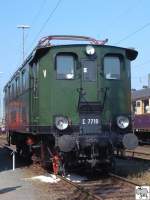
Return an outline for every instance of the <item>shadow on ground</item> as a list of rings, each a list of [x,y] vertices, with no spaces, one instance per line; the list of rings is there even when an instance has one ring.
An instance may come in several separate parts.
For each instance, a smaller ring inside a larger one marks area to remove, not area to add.
[[[2,194],[10,192],[17,189],[21,187],[22,186],[18,186],[14,187],[9,187],[1,189],[0,190],[0,194]]]
[[[0,147],[0,172],[10,170],[12,170],[13,166],[12,153],[10,150],[5,147]],[[30,164],[31,163],[24,162],[26,161],[20,160],[16,157],[18,156],[15,156],[16,160],[15,158],[15,168],[18,168],[26,166]]]
[[[129,157],[127,157],[123,159],[121,158],[116,158],[115,162],[116,164],[114,172],[122,176],[137,176],[146,172],[150,172],[150,160],[146,160]]]

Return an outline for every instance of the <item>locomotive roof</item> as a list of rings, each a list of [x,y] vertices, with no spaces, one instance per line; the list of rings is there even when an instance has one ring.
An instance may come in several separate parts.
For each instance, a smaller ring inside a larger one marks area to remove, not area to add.
[[[64,44],[62,45],[51,45],[47,46],[37,47],[33,57],[32,56],[32,60],[40,55],[42,56],[45,52],[47,52],[50,48],[61,47],[72,46],[70,47],[85,46],[90,44]],[[131,48],[126,48],[114,46],[108,45],[104,45],[92,44],[92,46],[95,46],[103,48],[111,48],[124,49],[126,52],[127,58],[132,61],[133,60],[137,57],[138,53],[135,49]]]
[[[126,50],[126,54],[128,59],[130,60],[134,60],[137,57],[138,53],[136,50],[130,48],[126,48],[114,46],[106,45],[105,44],[108,40],[109,39],[101,40],[96,40],[92,38],[83,36],[59,36],[55,35],[57,36],[48,36],[48,39],[52,37],[60,37],[62,39],[64,39],[64,37],[68,38],[70,38],[66,40],[70,40],[71,37],[72,38],[77,37],[76,41],[80,40],[79,41],[84,39],[84,41],[90,41],[90,43],[74,44],[68,44],[56,45],[52,45],[49,43],[44,44],[44,43],[47,39],[47,37],[41,39],[38,44],[33,50],[30,54],[25,60],[23,63],[13,75],[4,88],[8,85],[17,73],[28,63],[30,63],[41,57],[46,53],[47,53],[50,48],[60,47],[71,46],[84,46],[89,45],[89,44],[93,46],[97,46],[103,48],[115,48],[122,49]]]
[[[46,51],[47,51],[46,49],[53,47],[57,46],[55,45],[52,45],[51,42],[53,40],[62,40],[79,41],[85,41],[93,45],[104,47],[105,45],[108,41],[108,39],[102,40],[98,40],[94,38],[92,38],[88,36],[69,35],[49,35],[51,36],[42,37],[37,46],[37,49],[33,58],[34,61],[34,58],[38,57],[39,53],[40,55],[42,54]],[[137,57],[138,52],[133,49],[126,49],[126,56],[127,54],[128,59],[133,60]],[[58,46],[62,46],[60,47],[67,46],[77,46],[88,45],[86,44],[67,44],[65,45],[56,45]],[[126,48],[124,48],[112,46],[107,46],[107,47],[124,49]]]

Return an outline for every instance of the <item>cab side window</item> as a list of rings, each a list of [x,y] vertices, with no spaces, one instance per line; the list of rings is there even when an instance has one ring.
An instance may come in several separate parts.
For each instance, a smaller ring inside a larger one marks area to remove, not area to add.
[[[104,59],[104,75],[106,79],[114,79],[119,80],[120,78],[120,61],[119,57],[115,56],[105,56]]]
[[[20,87],[20,77],[17,77],[15,81],[16,81],[16,95],[19,95],[20,89],[19,85]]]
[[[28,71],[24,69],[22,72],[22,92],[28,89],[28,82],[29,84],[28,75]]]
[[[59,55],[57,55],[56,60],[56,67],[57,75],[57,79],[74,79],[75,63],[75,57],[73,55],[69,55],[61,54]]]

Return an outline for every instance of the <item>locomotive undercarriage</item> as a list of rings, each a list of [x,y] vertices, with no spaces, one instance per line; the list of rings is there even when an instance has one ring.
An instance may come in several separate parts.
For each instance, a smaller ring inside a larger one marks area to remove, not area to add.
[[[59,171],[65,171],[65,169],[70,170],[76,169],[79,167],[83,167],[91,170],[96,169],[104,171],[109,170],[113,164],[114,152],[117,148],[123,149],[122,138],[118,133],[103,132],[91,134],[82,134],[75,132],[70,134],[63,132],[55,132],[52,134],[35,134],[37,135],[29,134],[24,134],[11,132],[8,137],[9,143],[16,145],[17,154],[25,160],[30,160],[34,158],[35,161],[41,162],[44,167],[52,167],[55,173],[59,173]]]
[[[53,160],[55,156],[58,156],[60,165],[58,169],[63,168],[71,170],[75,169],[79,167],[83,167],[89,169],[93,169],[98,168],[100,169],[104,167],[106,170],[106,166],[110,166],[113,156],[113,149],[110,143],[107,138],[101,138],[97,136],[81,136],[67,135],[63,135],[64,139],[68,138],[68,140],[63,140],[63,144],[59,143],[60,137],[54,137],[54,135],[38,135],[34,136],[31,134],[24,135],[26,134],[15,133],[11,132],[8,137],[9,143],[16,145],[17,155],[24,160],[30,161],[32,158],[36,161],[41,162],[43,166],[48,168],[53,166]],[[73,148],[69,145],[63,149],[62,145],[67,146],[68,141],[71,141],[71,146],[73,143]],[[100,140],[103,141],[101,144]]]
[[[80,136],[76,137],[73,135],[64,135],[60,137],[55,137],[55,145],[43,141],[43,147],[44,151],[42,150],[44,156],[45,156],[44,161],[50,164],[51,162],[53,165],[53,159],[56,155],[58,157],[61,169],[73,170],[77,169],[81,167],[88,169],[96,169],[96,168],[100,169],[105,170],[109,168],[110,169],[112,163],[113,157],[113,151],[114,153],[113,147],[108,138],[105,138],[97,136]],[[60,141],[61,137],[65,139]],[[102,141],[104,142],[100,142],[100,140]],[[70,145],[68,144],[70,141]]]

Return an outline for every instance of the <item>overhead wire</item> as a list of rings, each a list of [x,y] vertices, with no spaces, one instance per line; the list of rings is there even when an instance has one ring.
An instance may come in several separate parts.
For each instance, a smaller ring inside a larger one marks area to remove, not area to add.
[[[48,0],[43,0],[41,4],[37,13],[33,19],[31,24],[35,24],[33,23],[37,22],[37,18],[39,18],[39,17],[41,13],[41,12],[45,6],[47,1]]]
[[[131,37],[137,33],[141,31],[149,26],[150,26],[150,22],[148,22],[148,23],[141,27],[135,31],[129,34],[125,37],[120,40],[116,43],[113,45],[117,45],[121,43],[121,42],[126,40]],[[131,79],[134,80],[132,79],[137,79],[141,85],[142,84],[145,83],[143,81],[143,77],[145,81],[146,76],[142,76],[141,78],[141,76],[137,77],[133,77],[133,75]],[[148,61],[144,62],[140,65],[134,66],[137,67],[138,67],[148,64],[150,61],[149,59]]]
[[[148,23],[141,27],[135,31],[129,34],[123,38],[119,40],[119,41],[114,44],[115,45],[117,45],[131,37],[137,33],[141,31],[149,26],[150,26],[150,22],[148,22]]]
[[[116,24],[120,23],[120,19],[121,19],[121,23],[122,23],[122,19],[125,15],[126,18],[128,14],[129,15],[131,12],[132,14],[134,10],[138,8],[136,7],[139,7],[141,2],[140,0],[136,0],[136,3],[135,1],[134,6],[130,5],[126,5],[128,6],[124,9],[124,6],[122,7],[121,12],[119,15],[117,11],[116,13],[116,10],[112,10],[111,13],[114,14],[114,13],[117,15],[113,16],[114,15],[110,16],[109,21],[105,24],[106,28],[106,30],[108,29],[109,31],[110,26],[113,24],[115,24],[116,27]]]
[[[118,19],[120,19],[125,16],[125,18],[128,14],[132,13],[136,8],[137,10],[137,6],[138,8],[140,4],[139,5],[140,1],[141,0],[137,0],[135,4],[134,5],[134,6],[129,5],[122,13],[121,11],[121,14],[116,16],[114,19],[115,21],[115,23],[119,21]],[[111,25],[112,24],[112,20],[110,20]]]
[[[41,3],[37,12],[33,18],[33,19],[30,25],[32,27],[37,23],[38,19],[41,14],[41,12],[46,4],[47,0],[43,0]],[[29,32],[25,35],[25,40],[28,38]]]
[[[48,0],[42,0],[41,4],[40,5],[38,10],[33,18],[32,22],[30,23],[30,27],[33,27],[38,20],[39,16],[40,16],[41,12],[46,4],[46,1]],[[31,29],[29,29],[28,32],[25,32],[24,43],[25,43],[31,31]],[[25,56],[26,54],[26,49],[25,51]],[[19,50],[17,51],[20,51],[20,47]]]
[[[50,13],[47,18],[44,22],[39,31],[35,37],[29,49],[30,49],[37,39],[38,37],[41,33],[49,21],[52,17],[59,6],[62,0],[58,0],[55,7],[53,9]]]
[[[140,67],[146,65],[150,63],[150,60],[146,60],[148,61],[145,61],[142,63],[138,65],[133,66],[135,67]]]

